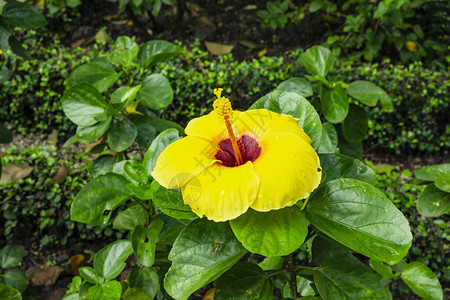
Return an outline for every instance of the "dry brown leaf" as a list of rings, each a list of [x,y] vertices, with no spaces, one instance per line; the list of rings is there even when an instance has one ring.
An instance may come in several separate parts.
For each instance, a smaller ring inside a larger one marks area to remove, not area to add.
[[[193,2],[189,1],[186,2],[186,7],[190,12],[192,15],[193,16],[198,16],[198,12],[200,11],[201,7],[197,4]]]
[[[84,261],[85,259],[84,255],[80,254],[78,254],[71,257],[70,258],[70,263],[72,268],[73,274],[78,276],[79,275],[79,271],[78,271],[80,267]]]
[[[58,130],[54,130],[51,132],[52,133],[48,135],[47,140],[48,142],[52,143],[56,143],[58,142],[58,138],[59,132]]]
[[[102,28],[96,33],[95,38],[95,40],[103,43],[107,43],[110,39],[110,38],[106,31],[106,28]]]
[[[67,288],[59,288],[57,289],[52,291],[45,295],[44,300],[62,300],[65,295]]]
[[[111,20],[119,18],[122,14],[122,11],[119,11],[119,12],[113,15],[108,15],[103,17],[104,20],[107,21],[111,21]]]
[[[63,163],[59,168],[55,175],[54,175],[52,179],[57,183],[60,184],[62,184],[65,180],[68,174],[68,171],[65,165]]]
[[[212,27],[216,27],[216,26],[211,18],[204,16],[200,17],[199,20],[203,23]]]
[[[59,266],[54,266],[38,265],[30,268],[25,272],[26,276],[28,276],[33,273],[34,273],[34,277],[32,278],[31,283],[32,286],[53,285],[57,280],[59,276],[64,270],[65,269]]]
[[[242,8],[244,10],[253,10],[258,8],[257,5],[253,4],[250,4]]]
[[[80,47],[85,41],[84,37],[83,39],[80,39],[76,41],[71,44],[71,49],[74,49]]]
[[[243,41],[238,42],[242,45],[250,49],[254,49],[260,47],[260,46],[253,42],[246,40],[241,40]]]
[[[216,289],[217,288],[212,288],[207,291],[202,299],[203,300],[213,300],[214,298],[214,293]]]
[[[226,54],[230,53],[234,46],[235,45],[227,45],[211,42],[209,42],[205,41],[205,45],[207,49],[211,54],[216,55]]]
[[[258,57],[260,57],[264,56],[267,52],[267,48],[265,48],[261,50],[258,52]]]
[[[2,172],[0,180],[0,184],[6,184],[10,182],[11,180],[16,181],[20,179],[26,178],[32,171],[34,167],[18,165],[10,164],[11,165],[6,165],[2,167]]]
[[[111,21],[112,24],[117,25],[125,25],[127,24],[129,20],[119,20],[117,21]]]

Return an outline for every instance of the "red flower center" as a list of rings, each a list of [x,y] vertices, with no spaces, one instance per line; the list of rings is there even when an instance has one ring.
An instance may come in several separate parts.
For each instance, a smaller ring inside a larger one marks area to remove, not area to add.
[[[261,152],[261,148],[256,140],[252,136],[244,135],[237,140],[237,144],[243,160],[243,164],[249,161],[253,162],[260,156]],[[236,161],[236,157],[233,148],[232,143],[230,139],[225,139],[219,142],[220,151],[219,149],[215,155],[215,158],[221,161],[224,166],[230,167],[234,167],[239,166],[238,162]]]

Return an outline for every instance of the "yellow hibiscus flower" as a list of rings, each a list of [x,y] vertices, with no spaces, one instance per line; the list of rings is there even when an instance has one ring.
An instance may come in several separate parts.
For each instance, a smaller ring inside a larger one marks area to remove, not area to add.
[[[217,99],[213,104],[214,110],[207,115],[191,120],[185,129],[187,136],[169,145],[158,158],[151,176],[167,189],[180,188],[184,201],[201,218],[204,214],[209,220],[220,221],[231,220],[243,214],[250,208],[263,212],[294,205],[300,199],[307,198],[314,189],[319,185],[321,178],[320,162],[317,154],[310,144],[311,140],[293,117],[272,112],[266,109],[258,109],[242,112],[233,110],[229,100],[221,95],[222,89],[214,89]]]

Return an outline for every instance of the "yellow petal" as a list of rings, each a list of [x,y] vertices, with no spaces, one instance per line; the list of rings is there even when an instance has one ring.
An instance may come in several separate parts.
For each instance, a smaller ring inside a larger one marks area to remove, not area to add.
[[[321,178],[320,162],[318,156],[309,143],[297,135],[289,133],[280,133],[278,134],[267,134],[264,138],[260,140],[260,145],[262,149],[261,155],[253,162],[255,171],[260,180],[260,186],[257,200],[250,207],[259,211],[268,211],[274,209],[278,209],[295,204],[300,199],[307,198],[314,189],[319,185]]]
[[[216,221],[224,221],[233,219],[246,212],[249,207],[256,199],[258,192],[259,181],[258,177],[253,170],[253,166],[251,162],[247,163],[238,167],[228,168],[219,163],[215,163],[192,179],[181,189],[183,197],[185,203],[189,205],[194,212],[201,217],[205,215],[208,219]]]
[[[164,187],[169,189],[181,187],[191,179],[196,176],[206,168],[217,161],[214,157],[219,148],[210,141],[196,137],[187,136],[169,145],[159,156],[156,162],[155,168],[151,174],[155,180]]]
[[[256,109],[254,110],[250,110],[242,113],[236,118],[235,123],[238,130],[238,135],[240,135],[251,132],[253,137],[258,140],[267,134],[282,133],[292,133],[300,136],[309,143],[312,141],[298,124],[296,119],[288,115],[284,115],[272,112],[266,109]]]
[[[186,135],[199,137],[215,142],[217,145],[221,140],[229,138],[226,126],[223,120],[219,117],[215,111],[213,111],[207,115],[192,120],[186,125],[185,131]],[[238,111],[233,111],[233,118],[237,117],[242,113]]]

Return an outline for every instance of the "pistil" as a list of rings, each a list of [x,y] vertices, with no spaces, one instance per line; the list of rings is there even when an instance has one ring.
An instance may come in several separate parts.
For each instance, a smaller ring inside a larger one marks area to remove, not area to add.
[[[243,158],[238,146],[237,139],[234,133],[232,126],[232,120],[233,112],[230,100],[226,98],[221,96],[223,89],[219,88],[220,89],[214,89],[214,93],[217,98],[213,104],[214,109],[217,114],[225,123],[232,146],[236,161],[239,165],[243,165]]]

